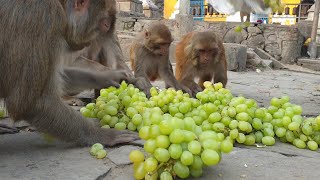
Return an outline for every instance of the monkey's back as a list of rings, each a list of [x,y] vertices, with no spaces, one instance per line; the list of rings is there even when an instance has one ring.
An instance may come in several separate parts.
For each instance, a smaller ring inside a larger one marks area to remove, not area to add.
[[[182,80],[183,70],[186,66],[188,62],[187,62],[188,60],[185,53],[185,49],[190,41],[194,33],[195,32],[191,32],[189,33],[183,37],[183,38],[176,46],[176,66],[175,75],[177,80]]]

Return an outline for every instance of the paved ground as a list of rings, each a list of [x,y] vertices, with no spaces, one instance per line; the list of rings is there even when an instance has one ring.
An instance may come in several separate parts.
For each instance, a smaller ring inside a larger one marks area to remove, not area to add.
[[[12,135],[0,135],[0,180],[15,179],[83,179],[128,180],[133,179],[133,174],[132,167],[127,159],[129,152],[133,149],[139,149],[139,146],[125,146],[107,149],[109,157],[103,160],[98,160],[90,156],[89,152],[89,148],[78,148],[66,143],[58,142],[51,144],[46,143],[39,134],[30,132],[24,132]],[[218,166],[212,167],[206,169],[204,175],[201,179],[205,180],[213,179],[234,180],[238,179],[253,180],[280,180],[285,179],[314,180],[319,179],[320,175],[319,167],[320,163],[320,151],[314,152],[307,150],[301,150],[290,145],[277,142],[275,146],[265,148],[261,148],[244,146],[237,146],[232,153],[223,155],[222,161]],[[291,98],[293,103],[302,105],[304,111],[304,115],[313,116],[320,114],[320,75],[282,71],[267,71],[261,73],[251,72],[237,73],[233,72],[229,72],[230,79],[228,86],[235,95],[242,94],[246,97],[254,98],[258,101],[260,105],[267,105],[272,97],[288,94]],[[156,85],[162,86],[162,83],[156,83]]]

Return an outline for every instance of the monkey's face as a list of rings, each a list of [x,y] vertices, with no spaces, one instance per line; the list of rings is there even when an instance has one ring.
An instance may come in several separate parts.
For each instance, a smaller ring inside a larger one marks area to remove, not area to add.
[[[209,63],[214,61],[216,54],[216,49],[212,48],[206,48],[202,49],[198,49],[196,50],[198,55],[198,60],[199,64],[205,64],[203,65],[209,64]]]
[[[169,53],[169,49],[171,42],[171,40],[168,41],[168,40],[157,37],[150,37],[150,38],[146,40],[145,45],[148,50],[155,55],[160,56],[167,56]]]

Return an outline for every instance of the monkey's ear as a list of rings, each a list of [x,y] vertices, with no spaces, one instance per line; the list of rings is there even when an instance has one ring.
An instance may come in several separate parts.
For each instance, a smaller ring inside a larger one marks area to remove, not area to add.
[[[89,6],[90,0],[73,0],[73,2],[74,6],[73,6],[75,11],[82,12],[88,11],[87,10]]]
[[[147,28],[146,30],[145,28],[144,32],[144,36],[146,40],[147,39],[150,37],[150,33]]]

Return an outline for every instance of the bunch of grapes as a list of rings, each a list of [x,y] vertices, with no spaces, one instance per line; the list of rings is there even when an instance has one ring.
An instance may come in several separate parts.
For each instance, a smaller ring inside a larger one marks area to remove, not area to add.
[[[138,122],[136,118],[132,118],[137,114],[142,113],[147,106],[147,99],[145,93],[141,92],[131,84],[129,86],[124,80],[119,88],[112,87],[105,89],[101,89],[100,96],[96,99],[96,103],[90,103],[86,105],[86,107],[81,108],[80,111],[84,117],[93,118],[98,118],[100,121],[100,125],[104,128],[114,128],[120,130],[128,129],[132,131],[137,131],[137,126],[141,124],[141,122]]]
[[[301,115],[302,111],[301,106],[290,103],[290,99],[287,95],[280,98],[272,98],[268,108],[262,108],[258,106],[256,101],[242,96],[234,97],[231,92],[220,83],[213,84],[209,82],[204,83],[205,90],[196,94],[196,98],[190,98],[188,94],[170,88],[159,90],[154,87],[150,89],[151,99],[146,98],[145,94],[133,86],[122,82],[119,88],[111,87],[107,89],[102,89],[96,103],[90,103],[80,111],[86,117],[99,117],[102,128],[115,128],[121,130],[128,129],[132,131],[138,131],[141,139],[145,140],[144,149],[146,156],[141,151],[132,151],[129,158],[134,164],[134,178],[139,179],[171,179],[176,176],[180,178],[186,178],[190,176],[197,177],[201,176],[203,167],[217,165],[221,160],[221,153],[228,153],[232,151],[234,143],[253,145],[260,143],[269,146],[275,144],[275,137],[279,137],[282,142],[289,142],[300,148],[308,148],[316,151],[320,142],[320,117],[304,119]]]

